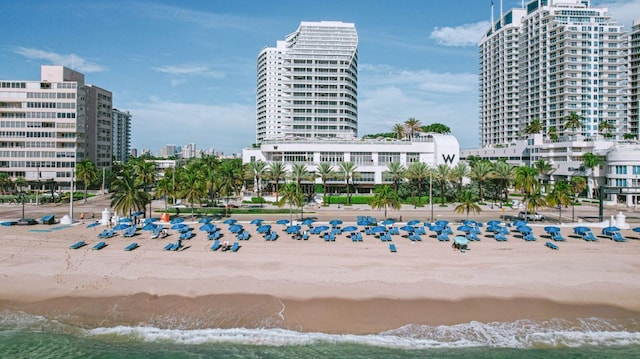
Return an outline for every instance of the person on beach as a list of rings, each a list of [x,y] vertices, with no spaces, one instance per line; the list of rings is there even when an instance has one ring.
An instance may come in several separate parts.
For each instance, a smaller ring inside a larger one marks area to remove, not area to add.
[[[81,223],[84,223],[84,218],[85,216],[83,212],[80,214],[80,217]]]

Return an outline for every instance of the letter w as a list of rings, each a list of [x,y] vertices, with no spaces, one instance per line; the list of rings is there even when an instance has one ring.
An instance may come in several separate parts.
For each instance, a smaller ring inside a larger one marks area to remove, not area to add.
[[[448,155],[442,154],[443,159],[446,165],[446,163],[454,164],[453,163],[453,162],[455,158],[455,154],[446,154]]]

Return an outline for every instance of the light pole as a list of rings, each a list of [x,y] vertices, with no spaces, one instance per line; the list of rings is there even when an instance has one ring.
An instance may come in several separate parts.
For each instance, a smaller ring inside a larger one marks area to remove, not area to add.
[[[434,217],[433,216],[433,210],[432,191],[432,179],[433,175],[432,171],[430,171],[429,176],[430,181],[429,182],[429,194],[430,212],[431,215],[430,222],[433,222]]]
[[[23,192],[21,192],[22,204],[22,217],[20,218],[24,219],[25,217],[25,196]]]

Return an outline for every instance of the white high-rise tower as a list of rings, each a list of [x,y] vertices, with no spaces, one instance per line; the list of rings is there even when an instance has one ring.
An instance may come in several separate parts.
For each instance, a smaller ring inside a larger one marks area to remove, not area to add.
[[[354,24],[330,21],[302,22],[299,28],[283,41],[278,41],[275,48],[266,47],[259,53],[257,65],[257,126],[256,139],[258,143],[268,140],[300,137],[307,138],[327,137],[338,138],[352,138],[357,136],[357,55],[358,37]]]

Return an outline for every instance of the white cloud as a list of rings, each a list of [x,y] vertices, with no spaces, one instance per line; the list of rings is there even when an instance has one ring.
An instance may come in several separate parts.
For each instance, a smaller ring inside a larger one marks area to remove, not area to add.
[[[608,8],[609,12],[615,20],[624,25],[629,30],[630,30],[633,20],[640,20],[640,0],[623,0],[615,1],[609,0],[593,5],[599,7],[604,7]]]
[[[133,113],[132,124],[132,147],[140,149],[147,148],[158,154],[161,147],[169,144],[184,145],[180,141],[194,142],[198,148],[213,148],[217,151],[222,150],[227,154],[238,152],[244,147],[248,146],[255,142],[255,107],[239,104],[213,105],[179,102],[170,102],[155,98],[151,98],[148,102],[136,103],[126,106]]]
[[[436,122],[449,126],[460,143],[461,148],[472,148],[478,146],[478,112],[477,75],[468,73],[438,73],[425,69],[415,71],[395,68],[387,65],[377,65],[361,64],[359,78],[359,135],[384,132],[390,132],[394,124],[403,122],[412,116],[426,125]]]
[[[187,77],[204,77],[218,79],[224,78],[226,76],[223,72],[211,70],[208,66],[196,65],[178,65],[176,66],[165,66],[153,67],[153,70],[172,76],[172,78],[170,82],[173,87],[177,86],[187,82]]]
[[[30,59],[45,60],[49,61],[54,65],[61,65],[78,71],[84,73],[93,73],[107,71],[104,67],[98,64],[89,61],[75,54],[60,54],[32,48],[18,47],[15,51],[16,53],[21,55]]]
[[[466,24],[454,27],[435,27],[429,37],[438,43],[445,46],[461,47],[472,46],[476,46],[479,42],[484,34],[490,27],[490,21],[481,21],[481,22]]]

